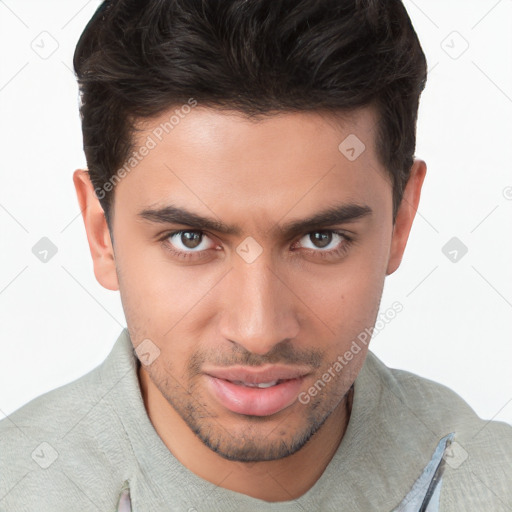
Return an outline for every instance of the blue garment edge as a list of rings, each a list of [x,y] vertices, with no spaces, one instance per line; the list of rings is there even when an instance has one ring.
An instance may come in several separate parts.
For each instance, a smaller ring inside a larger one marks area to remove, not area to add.
[[[444,457],[447,449],[453,441],[455,433],[450,433],[441,439],[438,444],[429,463],[427,465],[420,476],[404,499],[392,512],[439,512],[440,500],[440,494],[445,461]]]

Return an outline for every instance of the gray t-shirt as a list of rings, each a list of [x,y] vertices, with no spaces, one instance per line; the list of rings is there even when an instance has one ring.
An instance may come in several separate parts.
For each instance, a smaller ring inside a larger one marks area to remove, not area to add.
[[[265,511],[286,512],[337,511],[420,511],[512,511],[512,427],[507,423],[482,421],[459,396],[444,386],[404,371],[389,369],[370,351],[355,384],[351,417],[344,437],[330,463],[314,486],[297,500],[270,503],[219,487],[195,475],[175,458],[158,435],[146,413],[137,376],[138,361],[127,330],[123,329],[105,362],[83,377],[34,399],[0,422],[0,512],[117,511],[123,489],[128,489],[132,512],[181,511],[188,512]]]

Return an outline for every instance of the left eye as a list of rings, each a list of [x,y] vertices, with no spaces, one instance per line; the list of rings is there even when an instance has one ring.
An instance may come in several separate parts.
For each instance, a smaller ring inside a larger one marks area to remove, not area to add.
[[[342,242],[347,239],[343,234],[332,231],[326,230],[324,231],[316,231],[309,233],[302,237],[300,243],[302,240],[306,240],[306,242],[312,242],[314,246],[305,248],[314,249],[320,249],[323,251],[329,251],[334,249]],[[333,246],[329,247],[333,242],[335,242]],[[305,246],[302,243],[299,244],[303,247]]]

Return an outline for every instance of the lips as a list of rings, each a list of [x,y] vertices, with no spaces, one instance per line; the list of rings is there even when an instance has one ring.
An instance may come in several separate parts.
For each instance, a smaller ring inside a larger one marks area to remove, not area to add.
[[[266,416],[274,414],[293,404],[296,400],[304,379],[310,372],[310,368],[300,367],[292,367],[281,365],[274,365],[261,368],[236,367],[224,368],[212,368],[204,370],[208,388],[216,400],[227,409],[238,414],[260,416]]]
[[[240,366],[225,368],[205,368],[203,372],[216,378],[227,380],[234,382],[237,381],[252,384],[256,384],[281,380],[288,380],[298,378],[310,373],[310,369],[305,367],[293,367],[282,365],[271,365],[257,368]]]

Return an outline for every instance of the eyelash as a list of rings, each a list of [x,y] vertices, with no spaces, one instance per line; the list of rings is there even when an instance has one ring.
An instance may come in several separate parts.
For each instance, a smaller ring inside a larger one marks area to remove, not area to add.
[[[304,236],[319,232],[335,234],[343,238],[343,241],[339,243],[336,249],[328,250],[322,250],[306,249],[307,252],[313,253],[323,260],[344,256],[354,242],[352,237],[341,231],[325,229],[326,230],[318,230],[306,233]],[[184,260],[201,259],[206,255],[207,250],[190,252],[177,250],[169,241],[169,239],[176,235],[180,235],[186,232],[192,232],[206,235],[205,231],[190,229],[184,229],[167,233],[159,239],[165,249],[170,252],[173,256]]]

